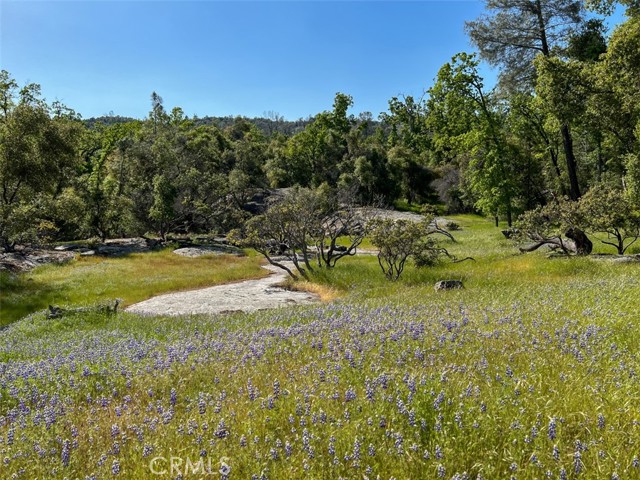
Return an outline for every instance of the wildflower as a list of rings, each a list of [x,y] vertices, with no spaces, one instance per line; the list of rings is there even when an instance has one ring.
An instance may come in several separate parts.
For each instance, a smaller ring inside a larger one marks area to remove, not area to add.
[[[63,466],[67,467],[69,465],[70,457],[70,444],[69,440],[65,440],[63,443],[62,451],[61,455],[61,459]]]
[[[436,445],[435,450],[435,458],[437,459],[441,459],[445,456],[444,455],[440,446],[438,445]]]
[[[556,427],[556,418],[554,417],[550,420],[548,428],[548,438],[551,440],[555,440],[556,436],[557,436]]]

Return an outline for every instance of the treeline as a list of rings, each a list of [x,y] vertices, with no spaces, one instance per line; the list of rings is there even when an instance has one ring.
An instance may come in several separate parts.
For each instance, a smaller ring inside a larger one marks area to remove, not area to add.
[[[606,15],[614,2],[555,0],[487,0],[487,13],[466,28],[480,55],[460,53],[441,68],[434,83],[421,98],[402,96],[389,99],[389,110],[375,119],[369,114],[351,115],[352,97],[338,92],[331,109],[299,122],[288,122],[274,113],[264,119],[187,117],[179,107],[168,109],[159,95],[152,93],[150,114],[143,121],[114,117],[83,122],[75,112],[57,102],[49,104],[42,99],[37,85],[18,86],[6,70],[0,77],[0,189],[0,243],[4,249],[35,240],[139,235],[150,231],[163,237],[170,232],[226,231],[243,223],[249,215],[244,207],[257,190],[296,186],[315,188],[348,187],[365,204],[381,198],[389,204],[402,199],[410,204],[440,203],[447,212],[475,211],[511,221],[522,213],[566,199],[575,201],[592,188],[620,194],[601,198],[624,198],[631,206],[640,205],[640,20],[637,1],[627,0],[627,19],[606,38],[602,20],[586,13],[586,6]],[[479,58],[500,67],[499,86],[488,90],[478,72]]]
[[[251,118],[247,117],[229,116],[218,117],[212,116],[199,117],[195,116],[191,119],[196,127],[205,125],[214,126],[222,130],[232,126],[240,118],[256,126],[264,135],[269,136],[278,133],[289,136],[301,132],[307,125],[313,121],[312,117],[292,121],[286,119],[276,112],[264,112],[265,117],[255,117]],[[101,128],[115,124],[133,122],[136,118],[118,116],[120,115],[109,114],[99,117],[93,117],[82,121],[88,129],[92,129]]]

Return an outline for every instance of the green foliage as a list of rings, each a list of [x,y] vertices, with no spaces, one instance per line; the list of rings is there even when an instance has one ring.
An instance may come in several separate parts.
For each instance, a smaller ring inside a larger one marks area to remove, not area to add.
[[[370,239],[372,244],[378,248],[379,252],[377,256],[380,267],[387,278],[394,281],[398,280],[404,270],[407,260],[412,258],[417,266],[424,266],[431,265],[438,256],[440,252],[435,241],[429,235],[431,231],[431,218],[427,218],[422,222],[415,222],[408,220],[374,219],[370,225]]]
[[[4,69],[0,74],[0,188],[2,192],[0,199],[0,248],[12,249],[16,243],[32,238],[38,224],[47,219],[49,204],[70,182],[78,166],[77,151],[80,128],[74,114],[58,104],[51,107],[40,98],[40,86],[33,84],[27,85],[17,92],[17,84]]]
[[[264,213],[248,220],[242,229],[232,232],[231,238],[238,245],[254,249],[264,256],[270,263],[286,270],[296,280],[297,276],[288,266],[273,257],[283,256],[293,264],[297,272],[305,278],[309,278],[309,273],[313,271],[312,256],[316,256],[318,267],[333,268],[341,258],[355,255],[357,247],[361,244],[367,232],[368,209],[358,209],[353,189],[335,189],[324,183],[318,190],[297,188],[289,192],[281,199],[270,205]],[[310,246],[316,247],[313,253]]]
[[[175,215],[174,204],[176,199],[177,193],[176,189],[165,175],[160,174],[155,176],[153,180],[153,203],[149,211],[149,218],[156,222],[158,235],[164,240],[168,231],[170,231],[171,225],[175,220]]]
[[[607,235],[607,239],[599,239],[602,243],[616,247],[618,254],[623,255],[640,237],[640,204],[631,200],[622,190],[608,187],[601,185],[596,185],[579,200],[579,213],[587,226],[593,234],[603,233]]]
[[[435,477],[444,470],[447,476],[534,479],[549,469],[554,477],[605,478],[634,478],[636,451],[628,446],[640,442],[633,399],[637,393],[639,348],[635,322],[640,305],[637,265],[619,265],[588,258],[548,259],[543,255],[513,255],[513,248],[487,220],[468,215],[451,218],[463,226],[455,252],[474,255],[477,263],[442,263],[430,269],[407,269],[397,282],[387,282],[373,256],[361,256],[339,265],[322,280],[343,290],[346,298],[332,304],[224,316],[144,317],[123,313],[111,317],[93,311],[53,320],[37,314],[4,330],[0,358],[7,371],[0,412],[7,420],[19,406],[26,376],[37,365],[58,374],[30,376],[29,385],[50,398],[65,398],[64,411],[55,409],[56,417],[44,416],[53,406],[26,397],[25,426],[17,419],[0,426],[6,457],[3,473],[35,477],[112,477],[113,460],[117,460],[123,478],[150,478],[150,462],[156,456],[200,459],[204,449],[216,472],[222,456],[231,468],[230,478],[265,474],[274,478]],[[434,292],[433,282],[453,278],[464,279],[465,290]],[[575,474],[576,440],[590,448],[580,451],[580,475]],[[62,462],[65,438],[71,447],[68,466]],[[134,424],[144,435],[121,435]],[[342,460],[359,452],[360,463]],[[327,369],[329,347],[336,353]],[[32,451],[37,443],[46,458]],[[134,277],[119,270],[118,279]],[[207,264],[207,272],[222,271]],[[183,276],[193,270],[181,266]],[[170,468],[167,460],[155,465]]]
[[[307,279],[309,272],[313,270],[309,247],[319,235],[323,216],[323,199],[316,191],[299,188],[289,193],[266,210],[263,214],[255,216],[247,221],[242,229],[232,232],[231,237],[232,241],[241,246],[254,249],[265,257],[270,263],[283,269],[289,273],[292,278],[297,279],[297,275],[287,266],[272,257],[277,256],[284,256],[293,263],[298,273]]]
[[[635,243],[640,236],[640,211],[637,203],[633,201],[620,189],[600,184],[595,186],[579,199],[576,203],[563,198],[525,213],[518,219],[517,227],[520,232],[520,240],[524,237],[542,244],[555,245],[567,253],[572,249],[575,254],[575,249],[563,236],[572,231],[586,231],[595,236],[604,244],[615,247],[618,254],[623,255],[631,245]],[[607,238],[599,238],[600,234],[606,234]]]
[[[570,36],[566,53],[571,58],[582,61],[597,61],[600,57],[607,49],[605,34],[605,28],[602,19],[590,19],[581,26],[579,31]]]
[[[576,253],[576,248],[570,239],[565,238],[569,230],[583,230],[586,226],[583,218],[579,209],[579,204],[564,197],[561,197],[546,205],[523,213],[518,219],[515,225],[518,232],[516,239],[520,241],[524,239],[532,240],[537,243],[537,248],[544,245],[549,245],[561,249],[565,254]]]

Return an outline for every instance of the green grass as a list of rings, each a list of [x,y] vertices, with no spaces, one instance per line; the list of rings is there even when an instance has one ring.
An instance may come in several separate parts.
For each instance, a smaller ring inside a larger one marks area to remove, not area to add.
[[[640,345],[637,340],[640,306],[640,266],[586,258],[547,258],[545,251],[522,255],[488,220],[471,216],[456,216],[463,229],[455,234],[458,243],[444,242],[452,254],[475,257],[476,262],[446,263],[420,270],[409,266],[398,282],[386,281],[373,255],[342,259],[334,270],[314,275],[321,287],[341,292],[341,299],[329,304],[227,316],[143,317],[125,313],[112,316],[91,312],[50,320],[40,314],[27,317],[0,333],[0,422],[4,476],[23,478],[176,478],[217,478],[221,460],[231,467],[231,478],[419,478],[469,478],[534,480],[548,477],[578,479],[640,478]],[[434,292],[433,283],[453,277],[465,280],[463,291]],[[211,460],[213,473],[186,474],[186,458],[194,463]],[[149,464],[154,457],[165,457],[166,475],[153,475]],[[180,469],[171,474],[169,460],[172,455],[183,461]],[[70,448],[69,462],[64,464],[65,442]]]
[[[536,252],[521,254],[514,243],[503,236],[501,230],[506,224],[496,228],[492,219],[486,219],[473,215],[458,215],[448,217],[461,225],[461,230],[452,232],[457,242],[452,242],[442,236],[441,245],[458,258],[471,257],[475,260],[453,263],[445,258],[437,265],[433,267],[418,269],[409,264],[398,282],[389,282],[383,276],[375,256],[363,256],[342,260],[333,271],[318,271],[314,278],[316,282],[337,289],[349,298],[392,298],[396,296],[416,295],[429,302],[444,297],[450,300],[488,297],[495,298],[497,303],[508,298],[520,298],[529,292],[533,293],[554,287],[568,288],[573,283],[591,282],[595,285],[601,280],[637,275],[640,268],[637,264],[616,264],[605,260],[588,257],[565,257],[549,258],[549,251],[542,249]],[[463,280],[465,287],[464,291],[435,292],[432,287],[438,281],[448,279]],[[613,248],[594,242],[595,253],[615,253]],[[570,303],[577,308],[582,300],[577,294]],[[640,289],[626,295],[640,299]],[[633,306],[640,308],[640,300],[631,302]],[[367,248],[373,247],[366,243]]]
[[[42,266],[28,273],[15,276],[5,273],[0,274],[0,326],[6,325],[24,316],[52,305],[61,306],[84,306],[120,298],[125,306],[168,292],[198,288],[265,276],[267,272],[259,267],[261,259],[256,255],[241,257],[211,255],[195,258],[189,258],[173,254],[170,249],[160,251],[130,254],[122,257],[81,257],[67,264]]]

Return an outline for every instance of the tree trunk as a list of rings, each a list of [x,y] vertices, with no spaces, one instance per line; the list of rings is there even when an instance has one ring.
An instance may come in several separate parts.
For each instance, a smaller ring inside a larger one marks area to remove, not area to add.
[[[578,228],[570,228],[565,234],[568,238],[574,241],[577,255],[589,255],[592,251],[593,247],[592,243],[585,233],[585,232]]]
[[[577,174],[577,165],[574,153],[572,136],[568,125],[564,124],[561,128],[561,132],[563,140],[563,144],[566,160],[567,168],[570,184],[570,199],[576,201],[581,197]]]

